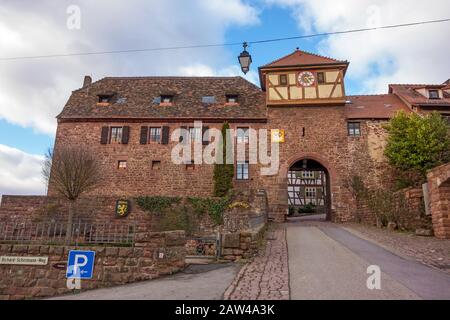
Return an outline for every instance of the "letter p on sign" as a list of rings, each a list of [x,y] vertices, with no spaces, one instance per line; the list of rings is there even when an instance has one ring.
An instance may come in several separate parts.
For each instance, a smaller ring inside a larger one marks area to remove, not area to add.
[[[95,260],[95,251],[88,251],[72,250],[69,252],[68,259],[66,278],[83,279],[91,279],[93,275],[94,264]]]

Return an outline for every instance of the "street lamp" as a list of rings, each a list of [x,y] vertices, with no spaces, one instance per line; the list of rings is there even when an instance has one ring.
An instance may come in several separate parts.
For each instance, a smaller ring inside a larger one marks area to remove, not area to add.
[[[252,61],[251,55],[247,51],[246,49],[248,46],[246,42],[244,42],[243,45],[244,51],[242,52],[241,53],[238,58],[241,68],[242,72],[245,74],[249,71],[250,65]]]

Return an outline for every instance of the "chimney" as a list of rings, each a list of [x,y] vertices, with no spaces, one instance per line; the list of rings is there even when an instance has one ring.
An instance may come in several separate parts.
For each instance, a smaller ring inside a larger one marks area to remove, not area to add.
[[[84,77],[83,88],[84,88],[88,86],[92,83],[92,79],[91,76],[87,75]]]

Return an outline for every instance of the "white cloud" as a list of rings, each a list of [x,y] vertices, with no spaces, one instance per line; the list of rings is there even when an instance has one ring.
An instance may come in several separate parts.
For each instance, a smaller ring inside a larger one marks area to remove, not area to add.
[[[362,84],[362,91],[369,93],[386,92],[388,83],[441,83],[450,77],[450,62],[448,55],[450,44],[447,40],[450,29],[450,23],[444,23],[374,31],[369,32],[330,36],[321,41],[318,47],[320,53],[326,55],[351,62],[347,77]],[[298,23],[299,29],[305,32],[323,32],[353,29],[385,25],[389,25],[446,18],[450,17],[450,2],[446,0],[415,1],[393,1],[353,0],[344,1],[324,0],[266,0],[270,5],[277,5],[291,9],[294,17]]]
[[[258,24],[258,12],[243,0],[148,1],[138,0],[119,1],[99,0],[95,1],[81,0],[68,2],[64,1],[43,0],[38,2],[4,0],[0,9],[0,57],[7,57],[115,50],[135,48],[147,48],[218,43],[223,42],[226,28],[231,25],[243,26]],[[228,51],[223,48],[203,48],[171,51],[29,60],[7,61],[0,61],[0,117],[12,123],[30,127],[48,134],[53,134],[56,127],[55,116],[60,112],[71,92],[81,86],[84,75],[91,74],[95,80],[105,76],[163,75],[176,75],[182,66],[202,64],[226,67],[237,52]],[[66,28],[67,6],[74,4],[81,8],[81,30],[70,30]]]
[[[29,154],[17,149],[0,144],[0,195],[28,194],[33,195],[45,194],[46,190],[45,184],[41,174],[42,163],[44,159],[42,156]]]

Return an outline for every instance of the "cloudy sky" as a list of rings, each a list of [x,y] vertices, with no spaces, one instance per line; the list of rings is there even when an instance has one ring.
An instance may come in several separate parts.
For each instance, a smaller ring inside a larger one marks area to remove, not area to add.
[[[164,51],[35,59],[1,60],[3,58],[58,54],[239,42],[413,22],[446,18],[450,18],[450,2],[446,0],[341,0],[190,0],[129,0],[125,1],[91,0],[56,1],[52,0],[29,1],[1,0],[0,5],[0,194],[43,194],[45,190],[40,174],[41,157],[53,143],[56,126],[55,116],[60,112],[71,92],[81,86],[84,75],[90,74],[94,80],[108,76],[164,75],[240,75],[236,57],[243,48],[239,46]],[[257,67],[292,52],[296,47],[351,62],[346,78],[347,94],[369,94],[386,92],[388,83],[441,83],[450,77],[449,40],[450,22],[438,24],[309,39],[253,45],[249,49],[253,57],[252,71],[245,78],[257,84]],[[74,15],[73,5],[80,11],[79,30]]]

